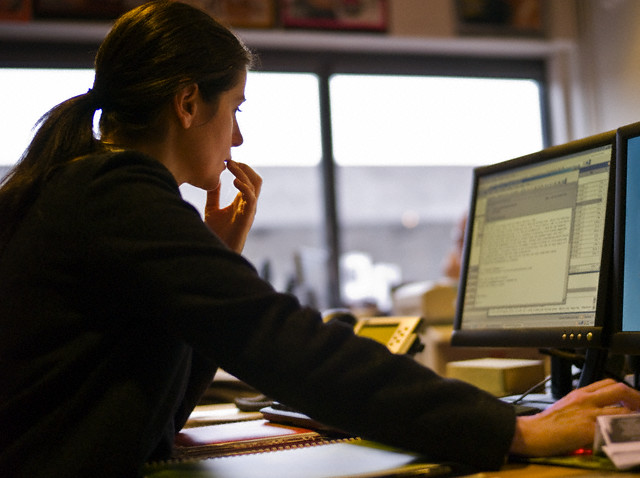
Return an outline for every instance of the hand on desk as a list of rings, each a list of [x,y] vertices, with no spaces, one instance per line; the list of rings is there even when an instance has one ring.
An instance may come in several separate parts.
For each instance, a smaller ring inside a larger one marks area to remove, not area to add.
[[[539,414],[517,417],[516,431],[510,451],[515,454],[526,456],[552,456],[566,454],[583,447],[593,444],[597,416],[624,414],[640,411],[640,393],[624,384],[610,379],[606,379],[573,391]]]

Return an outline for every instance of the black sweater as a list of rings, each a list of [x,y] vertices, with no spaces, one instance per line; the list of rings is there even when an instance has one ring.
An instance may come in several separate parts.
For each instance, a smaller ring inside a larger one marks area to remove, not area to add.
[[[372,340],[359,338],[341,324],[323,325],[318,312],[301,307],[295,297],[275,292],[245,259],[229,250],[203,223],[198,212],[181,198],[178,186],[166,167],[135,152],[99,154],[70,163],[51,176],[0,256],[0,476],[136,476],[146,460],[169,457],[173,435],[182,425],[219,366],[261,391],[324,422],[366,438],[424,453],[436,460],[457,461],[481,468],[498,468],[503,461],[514,433],[515,417],[510,406],[467,384],[442,378],[407,357],[394,355]]]

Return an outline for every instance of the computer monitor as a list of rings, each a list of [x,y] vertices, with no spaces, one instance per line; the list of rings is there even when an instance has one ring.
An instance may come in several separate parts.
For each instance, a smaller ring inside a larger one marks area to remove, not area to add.
[[[607,316],[608,278],[610,274],[613,236],[613,199],[615,171],[615,130],[550,148],[518,158],[474,169],[471,207],[468,219],[452,344],[465,346],[534,347],[579,350],[601,349],[604,324]]]
[[[612,353],[634,355],[640,355],[640,122],[618,128],[617,135],[617,159],[615,225],[613,267],[614,271],[613,318],[610,334],[609,347]]]

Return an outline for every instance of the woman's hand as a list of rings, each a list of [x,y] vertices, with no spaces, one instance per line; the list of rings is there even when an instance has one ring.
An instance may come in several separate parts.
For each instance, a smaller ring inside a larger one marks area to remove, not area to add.
[[[227,168],[235,177],[233,184],[239,191],[234,200],[230,205],[224,208],[220,208],[220,186],[208,192],[204,213],[204,221],[209,227],[216,234],[234,251],[241,253],[256,213],[258,199],[262,184],[262,179],[252,168],[245,164],[236,162],[232,160],[227,160]]]
[[[602,415],[616,415],[625,414],[640,410],[640,393],[624,384],[610,379],[606,379],[573,391],[539,414],[517,418],[516,430],[510,452],[526,456],[550,456],[566,454],[581,448],[591,446],[594,440],[596,417]]]

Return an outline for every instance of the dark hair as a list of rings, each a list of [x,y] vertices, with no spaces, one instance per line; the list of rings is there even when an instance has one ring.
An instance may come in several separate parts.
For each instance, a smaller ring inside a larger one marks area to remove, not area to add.
[[[94,135],[93,120],[96,110],[102,109],[99,125],[102,137],[126,139],[146,137],[152,139],[154,134],[160,134],[159,113],[168,104],[179,89],[193,83],[197,83],[205,101],[216,102],[220,94],[233,88],[244,71],[251,66],[253,56],[236,36],[206,13],[186,4],[169,0],[158,0],[146,3],[128,12],[118,19],[98,50],[95,60],[95,77],[93,87],[86,93],[67,100],[46,113],[37,123],[38,129],[32,141],[16,165],[4,179],[0,188],[0,248],[10,237],[15,227],[37,195],[39,189],[49,174],[62,164],[106,148]]]

